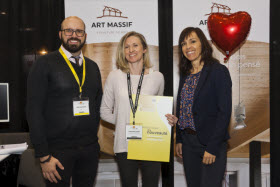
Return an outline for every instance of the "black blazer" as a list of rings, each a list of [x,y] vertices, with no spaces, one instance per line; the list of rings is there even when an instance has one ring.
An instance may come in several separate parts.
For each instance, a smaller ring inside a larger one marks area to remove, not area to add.
[[[230,122],[231,113],[232,109],[232,94],[231,90],[232,84],[229,72],[227,68],[223,65],[217,62],[208,65],[204,65],[200,77],[199,81],[194,94],[194,99],[192,109],[194,120],[195,126],[200,143],[206,146],[206,151],[214,155],[218,154],[221,144],[229,138],[228,130],[228,126]],[[180,102],[181,98],[180,97],[182,88],[186,80],[187,76],[181,76],[179,86],[177,98],[176,114],[179,119]],[[176,143],[182,143],[182,139],[181,134],[182,130],[177,125],[176,130]]]

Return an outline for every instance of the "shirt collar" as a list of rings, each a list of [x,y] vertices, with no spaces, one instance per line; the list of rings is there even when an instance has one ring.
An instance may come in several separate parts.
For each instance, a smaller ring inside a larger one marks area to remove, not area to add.
[[[61,45],[61,48],[63,52],[64,52],[66,56],[69,60],[73,61],[73,58],[70,57],[74,56],[62,46],[64,45]],[[81,61],[83,58],[83,54],[81,50],[80,56],[79,54],[78,57],[79,55]]]

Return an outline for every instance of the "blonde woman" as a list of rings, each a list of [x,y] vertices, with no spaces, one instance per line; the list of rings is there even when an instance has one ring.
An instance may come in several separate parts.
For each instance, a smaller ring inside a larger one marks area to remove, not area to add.
[[[137,113],[137,109],[135,110],[137,102],[130,99],[131,94],[137,94],[137,91],[141,95],[163,95],[164,87],[164,79],[162,73],[152,70],[147,42],[142,34],[135,32],[129,32],[122,37],[117,48],[117,70],[111,72],[108,77],[105,84],[101,107],[101,118],[108,122],[116,125],[116,129],[114,143],[114,150],[120,173],[122,185],[124,187],[138,187],[138,169],[141,169],[143,187],[154,187],[158,186],[158,183],[160,171],[160,162],[132,160],[127,159],[126,124],[129,124],[130,114],[131,110]]]

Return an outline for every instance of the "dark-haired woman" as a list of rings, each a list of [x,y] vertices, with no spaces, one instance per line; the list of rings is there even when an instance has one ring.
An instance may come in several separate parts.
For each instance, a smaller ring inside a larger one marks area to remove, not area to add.
[[[209,44],[203,32],[198,28],[188,27],[182,31],[179,39],[180,59],[179,65],[180,73],[180,80],[177,98],[176,117],[172,115],[168,116],[169,122],[174,124],[177,123],[176,128],[176,152],[179,157],[183,158],[183,163],[188,187],[221,187],[226,166],[227,142],[229,135],[227,131],[231,116],[232,102],[231,88],[232,84],[228,69],[212,56],[213,49]]]

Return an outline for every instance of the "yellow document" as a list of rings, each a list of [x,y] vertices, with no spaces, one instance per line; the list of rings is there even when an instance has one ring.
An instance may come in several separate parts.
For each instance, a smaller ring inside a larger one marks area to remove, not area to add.
[[[142,140],[129,140],[128,145],[128,159],[141,160],[156,161],[165,162],[169,162],[170,156],[171,132],[171,127],[166,119],[165,114],[172,114],[173,97],[158,96],[140,95],[138,103],[138,106],[135,118],[136,125],[141,123],[142,127]],[[130,124],[132,124],[133,119],[133,115],[131,111],[130,118]],[[133,95],[133,101],[135,101],[135,95]]]

